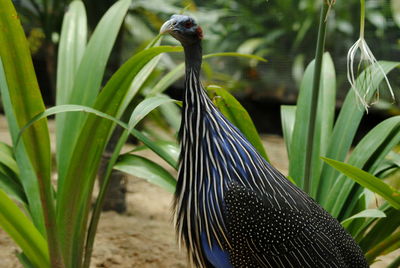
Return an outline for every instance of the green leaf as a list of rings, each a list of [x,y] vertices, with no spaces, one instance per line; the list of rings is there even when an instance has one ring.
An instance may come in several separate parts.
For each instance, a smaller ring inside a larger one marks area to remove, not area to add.
[[[96,174],[100,161],[101,156],[113,128],[113,123],[93,115],[88,115],[84,125],[78,136],[66,174],[63,186],[58,193],[59,197],[57,207],[57,217],[60,236],[60,240],[64,242],[65,259],[71,259],[72,263],[66,265],[75,266],[81,258],[86,229],[91,197]],[[133,80],[142,68],[152,59],[161,53],[181,51],[181,47],[153,47],[140,52],[127,61],[112,77],[98,96],[93,108],[111,116],[116,116],[119,112]],[[77,189],[76,185],[81,185]]]
[[[23,126],[34,115],[44,110],[44,106],[39,89],[36,78],[27,41],[16,12],[11,1],[0,1],[0,29],[7,29],[7,31],[0,30],[0,86],[2,97],[3,106],[6,113],[11,135],[14,143],[20,126]],[[16,151],[16,157],[18,164],[21,168],[21,176],[23,185],[28,194],[29,208],[35,224],[43,234],[44,232],[44,221],[38,181],[41,185],[41,193],[45,191],[50,182],[50,154],[49,137],[46,119],[36,123],[23,137],[24,143],[19,147],[14,147]]]
[[[168,141],[156,140],[158,141],[154,141],[154,144],[161,148],[166,152],[167,152],[177,163],[179,158],[180,152],[180,146],[176,142],[172,142]],[[149,148],[145,145],[141,146],[139,146],[127,153],[140,151],[143,150],[147,149]]]
[[[17,13],[11,1],[0,1],[0,84],[3,102],[5,105],[6,115],[12,134],[14,143],[19,127],[24,125],[36,114],[41,112],[45,109],[36,77],[27,41]],[[44,234],[44,221],[47,226],[55,226],[55,209],[51,179],[51,158],[50,141],[47,120],[44,119],[35,123],[23,136],[23,142],[20,148],[14,145],[17,161],[20,166],[20,170],[25,169],[22,180],[30,203],[31,214],[39,230]],[[62,264],[61,254],[55,228],[46,228],[46,235],[52,265]]]
[[[226,116],[228,120],[236,126],[252,144],[260,154],[263,157],[269,162],[269,160],[263,145],[260,137],[251,118],[248,113],[242,105],[227,91],[219,87],[215,86],[210,86],[206,88],[212,96],[212,99],[217,108]]]
[[[87,237],[85,247],[85,253],[84,257],[83,268],[89,268],[92,254],[94,241],[97,228],[105,197],[110,181],[110,176],[113,168],[123,147],[127,140],[128,136],[134,129],[135,125],[151,111],[148,106],[151,106],[153,109],[162,104],[168,104],[171,99],[163,96],[161,99],[157,97],[146,99],[136,106],[133,112],[129,121],[129,125],[127,131],[124,131],[119,139],[111,156],[108,162],[104,177],[103,178],[103,182],[100,186],[100,190],[92,213],[89,225]],[[154,147],[158,148],[157,146]]]
[[[24,205],[27,205],[27,199],[24,191],[20,184],[2,172],[0,172],[0,189],[4,190],[5,193],[12,198],[17,201]]]
[[[57,64],[56,105],[66,104],[71,102],[71,96],[75,81],[78,69],[85,51],[87,39],[87,22],[85,8],[82,1],[72,1],[68,8],[68,9],[64,16],[61,33],[60,42],[58,50]],[[64,160],[66,156],[63,152],[63,149],[68,151],[68,148],[64,149],[62,141],[63,139],[66,114],[59,114],[56,118],[56,149],[56,156],[59,170],[63,170],[63,164],[66,164]],[[62,178],[60,175],[58,184],[61,184]]]
[[[378,209],[366,209],[342,221],[341,223],[344,227],[348,226],[353,219],[360,218],[381,218],[386,217],[386,214],[380,210]]]
[[[233,52],[222,52],[220,53],[216,53],[208,54],[203,56],[203,59],[206,59],[214,57],[241,57],[245,58],[252,59],[264,62],[267,62],[267,60],[263,58],[256,55],[248,54]]]
[[[174,68],[168,73],[161,78],[160,80],[152,89],[147,95],[150,96],[159,94],[163,92],[171,85],[181,77],[184,75],[184,71],[185,67],[184,63],[181,63]]]
[[[368,133],[357,145],[351,154],[348,160],[348,164],[365,170],[373,175],[390,150],[400,142],[400,116],[396,116],[385,120],[379,124]],[[353,188],[358,186],[354,185],[354,181],[350,180],[343,175],[340,175],[329,191],[327,201],[325,204],[325,208],[335,217],[337,217],[341,214],[345,213],[349,214],[357,201],[357,198],[350,198],[350,193],[355,190]],[[369,204],[365,204],[366,207]],[[346,202],[350,199],[348,203]]]
[[[397,191],[392,187],[383,182],[378,178],[360,169],[350,165],[332,159],[326,158],[321,158],[328,164],[341,172],[361,185],[366,188],[380,195],[390,204],[396,209],[400,209],[400,192]]]
[[[391,235],[400,225],[400,211],[385,203],[385,204],[378,209],[382,210],[386,214],[385,218],[372,219],[368,219],[365,223],[354,236],[357,242],[365,253],[376,245]]]
[[[172,193],[175,191],[176,181],[172,175],[161,166],[143,157],[135,155],[129,154],[131,155],[123,155],[114,167],[116,169],[121,171],[132,175],[146,180],[149,182],[159,186]]]
[[[120,111],[122,111],[126,109],[130,102],[131,103],[133,99],[142,87],[145,81],[146,81],[157,65],[162,56],[163,55],[159,55],[153,59],[148,63],[147,63],[144,67],[138,74],[132,82],[129,92],[124,101],[124,103],[121,107]],[[122,114],[121,112],[118,114]]]
[[[290,105],[282,105],[281,108],[281,121],[284,139],[288,156],[292,155],[291,154],[290,147],[291,149],[292,136],[295,122],[295,118],[296,112],[297,107],[293,105],[289,106]]]
[[[12,155],[12,151],[11,153],[11,155],[6,146],[5,148],[3,144],[1,144],[0,147],[0,163],[4,165],[8,168],[17,176],[19,176],[19,169],[17,164],[15,160]]]
[[[328,147],[327,152],[325,156],[340,161],[344,161],[348,153],[362,117],[365,111],[357,103],[356,97],[353,90],[350,90],[347,95],[335,124]],[[335,182],[336,182],[339,172],[324,163],[320,177],[323,178],[319,186],[317,199],[324,207],[328,201],[328,193]],[[370,94],[367,98],[367,103],[371,99],[384,77],[381,70],[375,65],[366,70],[371,72],[367,75],[372,78],[370,86]],[[393,69],[400,65],[400,62],[391,62],[381,61],[379,63],[386,75],[388,73]],[[365,76],[364,70],[356,81],[357,87],[361,88],[366,86],[366,83],[362,83]]]
[[[325,53],[323,59],[321,78],[320,94],[319,95],[316,121],[312,156],[311,193],[308,193],[315,198],[320,176],[319,176],[322,163],[319,157],[325,155],[326,149],[331,134],[334,117],[336,87],[334,66],[331,58],[329,54]],[[309,125],[310,105],[312,93],[312,87],[314,71],[314,61],[307,67],[300,87],[300,91],[297,103],[296,116],[291,145],[289,159],[290,159],[289,172],[290,176],[295,179],[297,185],[302,188],[304,187],[305,157],[306,151],[310,149],[307,146],[307,142]]]
[[[150,112],[159,106],[167,103],[171,103],[175,101],[174,100],[168,97],[164,96],[154,96],[156,97],[151,97],[147,98],[137,105],[132,114],[129,123],[129,127],[132,128],[140,121]]]
[[[37,267],[44,267],[42,268],[50,267],[49,256],[46,241],[30,220],[22,212],[5,193],[4,191],[0,189],[0,225],[11,237],[15,242],[24,252],[31,262]]]
[[[56,104],[60,105],[69,103],[71,93],[79,65],[85,51],[87,36],[87,25],[85,8],[82,1],[72,1],[68,8],[68,9],[64,16],[62,27],[57,60],[57,85]]]
[[[365,256],[368,262],[368,263],[372,263],[378,256],[390,253],[392,251],[397,248],[399,248],[395,245],[400,243],[400,230],[397,230],[399,231],[393,233],[392,235],[373,247],[373,248],[368,251]]]
[[[60,105],[52,107],[41,113],[32,118],[21,130],[18,136],[17,141],[18,141],[23,132],[33,124],[39,120],[55,114],[70,112],[83,112],[95,115],[101,118],[109,120],[116,124],[117,124],[126,130],[130,131],[131,136],[132,135],[142,142],[143,142],[146,147],[152,150],[169,164],[176,169],[177,167],[177,161],[174,156],[174,153],[171,153],[172,148],[168,145],[158,142],[153,142],[146,136],[139,131],[135,129],[133,129],[127,124],[114,117],[93,108],[80,105]]]
[[[164,117],[166,122],[170,125],[175,132],[178,133],[181,125],[181,120],[182,118],[180,106],[179,108],[176,102],[174,103],[167,103],[159,108],[159,109],[161,113]]]
[[[92,107],[98,95],[106,66],[108,60],[124,18],[132,0],[120,0],[115,3],[106,13],[102,18],[95,29],[92,36],[89,41],[76,72],[75,78],[68,102],[71,104],[78,104]],[[57,144],[58,173],[58,187],[62,189],[68,166],[80,132],[82,128],[85,116],[81,114],[67,114],[65,118],[61,117],[57,126]]]

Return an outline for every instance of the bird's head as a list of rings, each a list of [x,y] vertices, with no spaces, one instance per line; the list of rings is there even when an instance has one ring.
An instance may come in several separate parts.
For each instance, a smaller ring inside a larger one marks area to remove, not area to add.
[[[181,42],[183,46],[191,45],[197,43],[201,41],[203,37],[203,32],[201,27],[196,23],[194,19],[188,16],[184,15],[173,15],[170,19],[163,24],[160,30],[161,34],[169,33],[176,39]]]

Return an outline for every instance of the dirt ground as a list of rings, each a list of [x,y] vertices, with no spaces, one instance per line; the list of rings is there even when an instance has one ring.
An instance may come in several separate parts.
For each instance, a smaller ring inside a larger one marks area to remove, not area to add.
[[[127,206],[127,213],[122,215],[112,212],[103,213],[100,222],[98,234],[96,238],[95,245],[91,267],[122,268],[138,267],[143,268],[182,268],[187,267],[186,257],[184,253],[178,249],[174,231],[171,221],[171,205],[172,195],[160,188],[137,178],[129,177],[128,183]],[[282,139],[276,136],[264,136],[263,139],[272,162],[282,173],[287,174],[287,158]],[[18,250],[9,237],[0,228],[0,268],[18,268],[22,267],[16,258],[14,252]],[[0,117],[0,140],[9,142],[6,125],[4,119]],[[376,268],[387,266],[383,261],[372,266]]]

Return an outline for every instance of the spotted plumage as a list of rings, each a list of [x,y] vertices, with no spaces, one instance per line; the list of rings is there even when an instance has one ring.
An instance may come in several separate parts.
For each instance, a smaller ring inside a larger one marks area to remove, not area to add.
[[[369,267],[359,247],[334,218],[332,217],[304,192],[292,184],[280,173],[261,157],[242,133],[225,118],[208,97],[199,80],[202,54],[201,46],[202,30],[191,17],[180,15],[175,15],[161,27],[161,33],[167,32],[181,42],[185,50],[186,73],[181,130],[181,159],[174,204],[176,229],[179,237],[183,242],[189,253],[189,262],[198,267],[212,267],[221,268],[244,267]]]

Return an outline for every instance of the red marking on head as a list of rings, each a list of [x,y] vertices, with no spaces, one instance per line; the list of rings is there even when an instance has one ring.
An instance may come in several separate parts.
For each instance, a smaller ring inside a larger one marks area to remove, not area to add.
[[[203,31],[201,27],[199,25],[197,29],[198,30],[196,30],[198,38],[201,39],[203,39]]]

